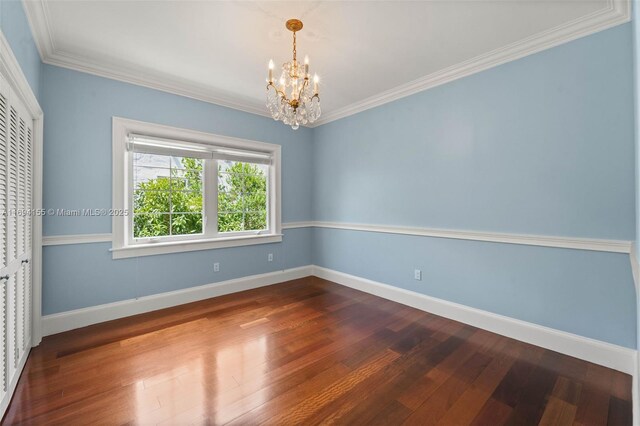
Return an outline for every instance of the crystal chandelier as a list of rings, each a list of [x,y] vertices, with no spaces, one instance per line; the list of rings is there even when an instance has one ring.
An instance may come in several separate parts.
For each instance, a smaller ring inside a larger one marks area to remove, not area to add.
[[[266,104],[274,120],[280,120],[289,125],[295,130],[301,125],[315,122],[321,115],[319,92],[319,83],[318,76],[314,75],[312,88],[310,83],[309,60],[306,56],[303,65],[297,61],[296,42],[296,33],[303,28],[303,23],[297,19],[291,19],[286,22],[286,28],[293,32],[293,60],[283,64],[281,76],[278,81],[274,82],[273,75],[274,63],[270,59],[267,83],[267,100]]]

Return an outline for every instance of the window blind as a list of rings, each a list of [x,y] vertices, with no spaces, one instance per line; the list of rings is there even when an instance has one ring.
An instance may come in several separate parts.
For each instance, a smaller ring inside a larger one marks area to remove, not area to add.
[[[270,153],[254,151],[241,150],[201,143],[160,138],[133,134],[128,135],[127,150],[138,153],[172,155],[193,158],[223,160],[243,162],[258,164],[272,164],[272,157]]]

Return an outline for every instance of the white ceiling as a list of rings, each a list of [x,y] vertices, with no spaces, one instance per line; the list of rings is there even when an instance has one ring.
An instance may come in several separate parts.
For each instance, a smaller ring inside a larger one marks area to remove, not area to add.
[[[26,8],[44,61],[158,88],[266,115],[264,104],[266,68],[270,57],[278,64],[291,58],[291,35],[283,25],[288,18],[301,18],[305,27],[298,35],[298,56],[310,55],[312,72],[317,72],[321,79],[321,99],[325,120],[349,114],[572,39],[629,20],[628,1],[617,0],[385,1],[292,1],[288,2],[176,1],[51,1],[29,0]]]

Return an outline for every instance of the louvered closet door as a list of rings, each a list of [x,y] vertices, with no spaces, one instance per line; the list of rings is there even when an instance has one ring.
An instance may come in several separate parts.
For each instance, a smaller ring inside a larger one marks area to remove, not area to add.
[[[33,136],[32,121],[14,93],[0,75],[0,212],[4,213],[0,217],[0,394],[3,405],[11,396],[8,392],[18,377],[31,345],[31,319],[32,289],[31,278],[32,216],[30,212],[32,204],[32,170]]]
[[[0,212],[4,212],[0,219],[0,270],[5,271],[8,262],[7,241],[7,193],[8,171],[6,166],[8,157],[7,152],[8,142],[7,138],[9,125],[8,120],[8,101],[6,95],[0,92]],[[7,310],[7,304],[8,296],[6,280],[0,280],[0,390],[0,394],[3,398],[7,389],[7,323],[8,319]]]

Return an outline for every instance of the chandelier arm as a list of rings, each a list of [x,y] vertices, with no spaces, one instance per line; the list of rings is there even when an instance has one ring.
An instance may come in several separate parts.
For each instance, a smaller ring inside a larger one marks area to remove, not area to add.
[[[308,78],[305,78],[303,83],[298,93],[298,99],[301,99],[302,97],[302,95],[305,89],[308,85]]]
[[[286,102],[290,104],[291,104],[291,102],[287,97],[285,92],[278,89],[277,88],[273,83],[269,82],[267,85],[267,89],[268,91],[269,87],[273,87],[276,93]]]

